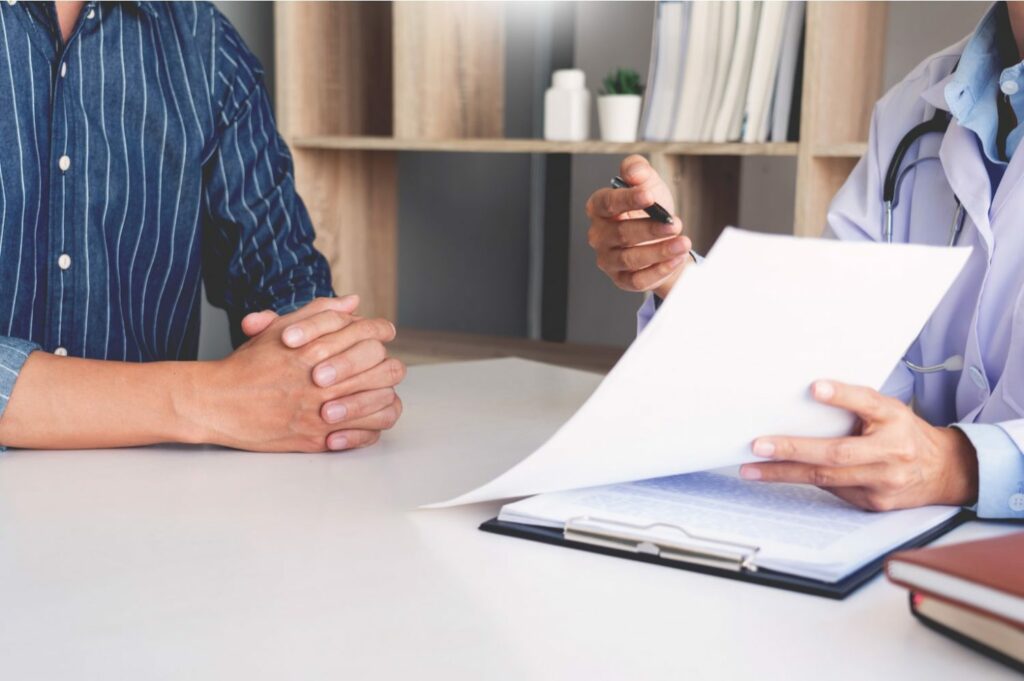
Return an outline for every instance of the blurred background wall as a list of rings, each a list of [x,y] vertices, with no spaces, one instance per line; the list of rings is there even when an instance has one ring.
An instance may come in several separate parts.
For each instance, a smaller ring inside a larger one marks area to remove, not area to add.
[[[546,194],[568,194],[570,202],[569,270],[565,326],[567,341],[625,345],[633,338],[639,296],[618,291],[596,267],[586,242],[587,220],[583,209],[587,196],[617,172],[619,158],[608,156],[578,156],[571,158],[567,184],[561,174],[551,173],[543,157],[519,155],[418,153],[399,156],[399,324],[412,327],[519,336],[536,332],[529,315],[531,293],[537,296],[538,258],[536,232]],[[507,27],[506,134],[511,137],[540,137],[542,114],[540,99],[548,84],[552,53],[587,71],[588,86],[595,89],[604,73],[618,66],[633,67],[646,77],[654,4],[643,2],[580,2],[566,8],[563,3],[514,3],[509,5]],[[891,2],[886,37],[885,84],[889,88],[924,57],[970,33],[989,5],[983,2]],[[793,221],[792,206],[796,167],[795,158],[743,158],[739,226],[788,234]],[[267,82],[273,96],[273,5],[265,2],[216,2],[267,69]],[[222,356],[230,351],[225,315],[204,302],[200,354],[204,359]]]

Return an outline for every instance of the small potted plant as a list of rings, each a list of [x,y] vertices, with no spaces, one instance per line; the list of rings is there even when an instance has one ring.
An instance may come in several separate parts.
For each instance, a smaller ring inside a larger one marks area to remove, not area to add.
[[[612,142],[636,142],[644,87],[641,83],[639,74],[633,69],[620,68],[611,72],[604,78],[597,102],[601,136],[602,140]]]

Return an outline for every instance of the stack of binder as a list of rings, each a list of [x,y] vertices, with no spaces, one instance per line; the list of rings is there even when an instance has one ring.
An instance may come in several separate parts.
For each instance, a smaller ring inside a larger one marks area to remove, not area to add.
[[[727,2],[660,2],[656,14],[644,116],[640,127],[643,139],[655,141],[727,142],[732,141],[755,142],[795,140],[799,123],[803,30],[805,7],[803,2]]]

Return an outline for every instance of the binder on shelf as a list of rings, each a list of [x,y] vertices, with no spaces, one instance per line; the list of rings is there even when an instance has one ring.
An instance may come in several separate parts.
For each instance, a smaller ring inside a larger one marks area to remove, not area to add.
[[[640,136],[647,141],[723,142],[746,142],[785,141],[799,114],[799,87],[802,82],[802,36],[804,21],[804,2],[687,2],[663,0],[656,7],[646,93]]]

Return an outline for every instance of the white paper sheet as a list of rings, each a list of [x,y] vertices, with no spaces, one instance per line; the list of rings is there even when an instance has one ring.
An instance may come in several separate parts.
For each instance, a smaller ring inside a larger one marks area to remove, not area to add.
[[[740,480],[732,469],[728,473],[704,472],[584,489],[543,494],[503,506],[498,518],[503,521],[561,528],[572,519],[587,518],[589,525],[622,530],[620,523],[635,526],[663,524],[637,531],[645,538],[699,546],[713,546],[692,536],[759,547],[757,566],[832,582],[837,581],[873,559],[951,518],[961,510],[957,507],[935,506],[879,513],[861,510],[822,490],[806,485],[776,484],[768,485]],[[684,535],[668,526],[685,529],[691,536]]]
[[[468,493],[434,506],[448,506],[712,469],[752,460],[750,442],[763,435],[838,436],[849,432],[855,420],[849,413],[814,402],[808,393],[811,382],[823,378],[880,388],[963,267],[971,249],[847,242],[755,234],[728,227],[703,264],[688,269],[652,321],[585,404],[548,442],[503,475]]]

